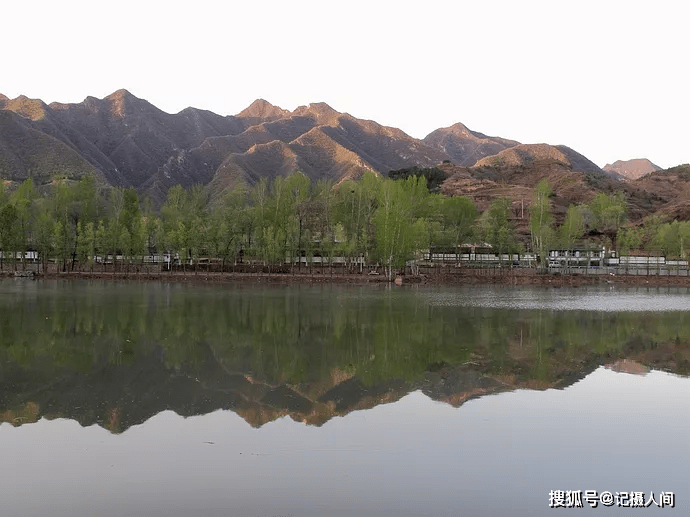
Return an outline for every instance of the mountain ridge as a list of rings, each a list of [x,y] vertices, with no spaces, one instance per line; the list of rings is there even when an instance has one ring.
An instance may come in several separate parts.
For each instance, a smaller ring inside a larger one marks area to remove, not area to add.
[[[179,183],[186,187],[196,184],[205,185],[217,195],[212,187],[225,181],[213,181],[216,174],[227,177],[228,167],[232,169],[234,179],[251,185],[262,176],[269,177],[301,169],[313,180],[326,179],[336,183],[346,178],[357,177],[366,169],[385,175],[389,170],[411,165],[430,167],[448,158],[447,154],[411,137],[399,129],[380,125],[374,121],[358,119],[346,113],[340,113],[323,101],[301,106],[290,112],[259,98],[236,115],[224,116],[190,107],[171,115],[124,89],[120,89],[101,99],[89,96],[79,103],[66,104],[54,102],[49,105],[39,100],[20,96],[15,99],[1,98],[0,109],[20,116],[31,129],[56,139],[79,155],[112,186],[133,187],[143,196],[149,195],[160,204],[168,188]],[[3,178],[20,177],[15,159],[7,159]],[[7,148],[20,147],[22,142],[15,140],[5,142]]]
[[[429,168],[445,163],[463,167],[511,170],[510,177],[517,181],[518,174],[530,174],[535,170],[593,174],[603,186],[605,174],[616,182],[622,179],[615,171],[603,170],[584,156],[564,145],[524,144],[501,137],[488,136],[459,123],[433,131],[423,139],[416,139],[399,129],[337,111],[325,102],[315,102],[289,111],[258,98],[236,115],[219,115],[210,111],[189,107],[171,115],[124,89],[120,89],[101,99],[89,96],[79,103],[50,103],[20,95],[12,100],[0,93],[0,110],[5,124],[0,149],[0,179],[16,182],[31,175],[39,181],[49,182],[60,173],[59,168],[75,168],[75,180],[85,174],[94,174],[111,186],[135,188],[141,196],[149,196],[157,205],[163,202],[170,187],[179,184],[185,187],[200,184],[205,186],[211,198],[219,199],[229,187],[240,184],[251,185],[262,177],[269,178],[300,170],[313,181],[324,179],[335,183],[360,176],[367,169],[384,176],[392,170],[414,167]],[[456,192],[457,188],[448,186],[444,192]],[[518,180],[526,184],[532,180]]]

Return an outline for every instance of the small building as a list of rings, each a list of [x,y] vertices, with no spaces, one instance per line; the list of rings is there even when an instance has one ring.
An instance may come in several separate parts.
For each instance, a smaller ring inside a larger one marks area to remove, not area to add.
[[[606,256],[606,249],[593,247],[576,247],[569,249],[554,249],[549,251],[548,256],[548,268],[560,268],[571,267],[585,268],[600,267],[605,265],[604,260]]]
[[[464,244],[459,246],[437,247],[432,247],[428,250],[424,250],[423,255],[425,261],[433,263],[465,263],[477,265],[481,265],[509,264],[520,261],[521,257],[516,253],[504,253],[499,255],[488,243],[482,244]]]

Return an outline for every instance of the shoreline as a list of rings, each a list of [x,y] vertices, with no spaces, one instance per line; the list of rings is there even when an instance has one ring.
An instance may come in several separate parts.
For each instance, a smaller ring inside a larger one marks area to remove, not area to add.
[[[397,276],[390,280],[383,274],[311,272],[286,272],[276,273],[254,272],[164,272],[136,271],[108,272],[88,271],[36,273],[32,271],[0,271],[0,278],[112,280],[217,284],[247,283],[266,284],[331,284],[376,285],[388,284],[401,285],[451,286],[472,285],[526,285],[559,287],[568,286],[623,286],[690,287],[690,277],[670,275],[592,274],[580,274],[544,273],[531,269],[461,269],[450,272],[441,270],[424,273],[416,276],[408,275]]]

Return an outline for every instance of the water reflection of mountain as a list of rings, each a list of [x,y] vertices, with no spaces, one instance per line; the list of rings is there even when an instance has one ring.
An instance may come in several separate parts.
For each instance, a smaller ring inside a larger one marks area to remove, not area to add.
[[[71,417],[86,426],[95,423],[118,433],[168,408],[185,417],[230,408],[255,427],[285,415],[318,426],[334,416],[396,400],[413,390],[422,390],[428,397],[457,406],[474,397],[515,389],[542,389],[569,386],[601,365],[614,364],[613,368],[633,370],[632,363],[688,376],[690,368],[690,331],[685,313],[610,313],[433,306],[413,293],[363,292],[311,289],[190,290],[178,286],[53,285],[49,292],[20,292],[0,306],[0,419],[16,425],[43,417]]]

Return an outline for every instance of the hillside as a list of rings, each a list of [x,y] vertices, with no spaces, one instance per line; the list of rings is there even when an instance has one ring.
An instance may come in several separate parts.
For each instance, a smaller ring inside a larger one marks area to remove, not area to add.
[[[658,195],[641,184],[624,182],[608,175],[584,157],[564,146],[549,146],[545,144],[532,145],[520,145],[481,160],[473,167],[461,167],[448,163],[438,166],[449,176],[441,186],[441,192],[449,196],[464,195],[472,198],[481,213],[485,211],[493,199],[500,197],[509,197],[513,204],[513,222],[518,233],[526,240],[529,234],[529,210],[533,202],[534,188],[541,180],[547,180],[553,189],[552,204],[555,219],[558,224],[562,223],[568,207],[573,204],[587,203],[599,192],[610,193],[623,190],[628,204],[628,216],[633,221],[637,221],[662,209],[669,203],[668,199]]]
[[[591,173],[601,173],[602,171],[598,166],[585,157],[566,146],[562,145],[555,146],[547,144],[521,144],[506,149],[493,156],[486,157],[478,161],[474,166],[481,167],[509,168],[518,167],[524,167],[538,161],[551,161],[559,164],[570,170]]]
[[[60,178],[77,180],[86,175],[100,176],[99,172],[86,160],[78,153],[62,142],[41,131],[34,129],[28,121],[20,116],[10,111],[0,111],[0,179],[4,179],[14,183],[19,183],[31,177],[37,185],[44,184]]]
[[[658,200],[660,205],[657,210],[660,215],[670,220],[690,220],[690,165],[686,164],[675,167],[650,173],[630,182],[631,186],[643,191]]]
[[[554,192],[554,209],[557,220],[564,215],[569,204],[587,202],[598,190],[615,189],[620,187],[619,183],[607,177],[597,166],[580,154],[564,146],[553,146],[546,144],[521,144],[479,160],[474,167],[468,168],[456,169],[451,165],[443,164],[450,177],[442,186],[442,192],[451,195],[471,195],[482,212],[493,198],[500,196],[510,196],[516,203],[520,203],[520,211],[525,206],[531,204],[534,186],[543,179],[549,180]]]

